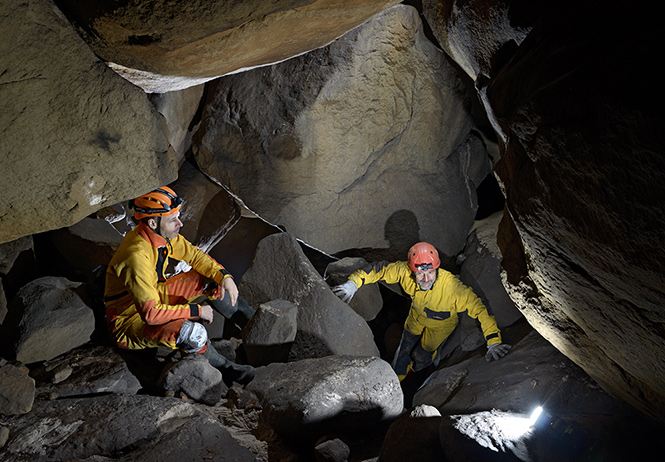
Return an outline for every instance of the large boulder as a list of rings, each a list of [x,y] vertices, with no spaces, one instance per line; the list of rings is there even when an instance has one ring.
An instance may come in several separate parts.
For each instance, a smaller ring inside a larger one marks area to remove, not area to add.
[[[0,242],[6,242],[27,235],[71,225],[105,205],[115,203],[174,180],[177,174],[174,152],[168,144],[165,123],[144,92],[118,76],[93,54],[50,0],[20,1],[3,0],[0,6],[4,13],[0,19],[0,53],[3,57],[2,84],[0,88],[0,124],[3,134],[0,144],[0,196]]]
[[[221,0],[164,2],[140,0],[109,3],[104,0],[55,0],[59,7],[77,27],[81,35],[96,53],[127,79],[149,92],[163,93],[202,83],[215,77],[257,66],[278,62],[323,46],[366,21],[375,14],[400,2],[396,0],[290,0],[286,1],[246,0],[242,2],[230,2]]]
[[[85,302],[86,294],[81,295],[84,288],[81,283],[73,282],[63,278],[47,276],[36,280],[24,286],[10,302],[7,315],[1,329],[3,346],[9,355],[26,364],[52,359],[89,341],[95,327],[95,319],[93,311]]]
[[[297,323],[298,330],[291,351],[291,360],[330,355],[378,356],[379,352],[367,323],[345,303],[336,296],[305,256],[297,240],[287,232],[268,236],[260,241],[251,267],[244,275],[239,287],[240,293],[253,307],[272,300],[286,300],[298,306]]]
[[[483,31],[477,42],[507,45],[494,47],[489,53],[476,53],[471,45],[462,60],[475,64],[463,67],[484,69],[475,83],[503,147],[502,159],[495,168],[506,195],[506,213],[498,231],[508,292],[532,326],[607,389],[645,412],[665,422],[665,359],[660,353],[665,347],[665,337],[660,327],[665,321],[665,246],[665,201],[665,171],[662,166],[663,127],[662,98],[654,94],[636,70],[662,49],[663,41],[655,5],[628,11],[618,2],[576,1],[574,15],[567,4],[551,2],[536,6],[533,2],[488,2],[462,0],[453,2],[425,1],[428,5],[440,5],[441,15],[427,15],[439,40],[463,43],[468,36],[456,25],[464,23],[466,31]]]
[[[65,399],[35,403],[32,412],[20,418],[7,419],[5,425],[10,429],[10,436],[6,446],[0,449],[0,459],[7,462],[30,460],[66,461],[71,460],[109,460],[120,456],[124,461],[158,460],[162,461],[205,460],[244,462],[257,461],[256,457],[247,449],[238,444],[220,422],[206,415],[182,400],[141,395],[112,394],[85,399]]]
[[[342,430],[346,431],[363,428],[367,425],[397,416],[403,410],[403,395],[396,375],[388,363],[376,357],[329,356],[324,358],[308,359],[291,363],[277,363],[257,368],[254,380],[246,387],[258,396],[269,424],[279,435],[290,441],[315,439],[320,436]]]
[[[392,246],[400,259],[417,240],[428,240],[446,255],[456,255],[462,248],[477,207],[473,177],[478,181],[477,164],[483,165],[486,173],[491,169],[487,152],[471,133],[470,102],[460,78],[440,50],[425,38],[417,10],[403,5],[389,9],[328,46],[280,64],[218,79],[211,86],[203,113],[199,139],[193,142],[196,161],[203,171],[225,185],[255,213],[317,249],[332,255],[344,249]]]

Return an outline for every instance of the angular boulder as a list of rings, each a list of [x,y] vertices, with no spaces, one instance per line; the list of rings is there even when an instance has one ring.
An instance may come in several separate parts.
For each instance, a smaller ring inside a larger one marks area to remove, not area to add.
[[[242,296],[253,306],[273,300],[281,299],[291,302],[298,306],[297,324],[298,330],[292,349],[291,359],[301,359],[331,355],[379,356],[379,352],[367,323],[346,304],[337,297],[305,256],[297,240],[287,232],[268,236],[260,241],[251,267],[243,276],[239,289]]]
[[[49,360],[89,341],[95,327],[95,318],[92,309],[85,303],[80,294],[83,289],[82,283],[73,282],[63,278],[47,276],[36,280],[24,286],[10,302],[7,315],[1,329],[4,347],[11,356],[26,364]]]
[[[166,366],[159,380],[159,386],[166,392],[172,395],[176,395],[181,392],[193,399],[200,402],[213,406],[219,402],[228,389],[223,380],[221,372],[210,364],[202,355],[196,354],[186,356],[181,360],[173,363]]]
[[[287,362],[292,344],[296,338],[297,328],[298,307],[293,303],[283,300],[274,300],[259,305],[258,309],[243,331],[243,348],[250,364],[257,366],[265,365],[275,362]]]
[[[324,358],[308,359],[290,363],[277,363],[257,368],[255,379],[246,386],[258,396],[269,424],[279,435],[290,441],[314,438],[334,431],[359,429],[366,425],[397,416],[403,410],[403,395],[396,375],[388,363],[376,357],[329,356]]]

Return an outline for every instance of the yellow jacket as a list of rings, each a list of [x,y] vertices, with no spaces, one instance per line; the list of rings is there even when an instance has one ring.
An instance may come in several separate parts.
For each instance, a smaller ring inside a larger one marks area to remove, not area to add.
[[[383,281],[389,284],[399,283],[402,288],[412,299],[410,311],[405,327],[413,334],[420,335],[423,329],[441,329],[441,342],[453,331],[458,322],[457,314],[466,311],[469,316],[479,321],[488,346],[497,343],[501,343],[501,335],[494,316],[490,315],[479,297],[451,273],[439,267],[435,282],[429,290],[421,290],[414,278],[406,262],[399,261],[394,263],[377,262],[358,270],[349,276],[349,280],[353,281],[359,288],[365,284]]]
[[[107,321],[110,331],[114,333],[119,344],[125,344],[122,333],[133,324],[140,322],[150,325],[161,325],[173,320],[199,318],[200,306],[194,303],[170,305],[166,285],[165,273],[169,258],[186,262],[196,271],[220,284],[224,278],[231,276],[224,267],[180,235],[174,239],[168,240],[157,234],[142,222],[126,235],[110,262],[106,272],[105,295]]]

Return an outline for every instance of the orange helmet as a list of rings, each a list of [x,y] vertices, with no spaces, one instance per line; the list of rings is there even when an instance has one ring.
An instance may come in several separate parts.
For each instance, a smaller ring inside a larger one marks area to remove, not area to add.
[[[138,220],[151,217],[160,217],[169,215],[179,210],[182,205],[183,201],[172,189],[166,186],[163,186],[157,189],[133,199],[129,204],[130,208],[134,209],[134,217]]]
[[[436,269],[440,266],[440,259],[437,250],[431,244],[424,242],[419,242],[410,248],[408,252],[408,262],[409,268],[413,271],[424,271]]]

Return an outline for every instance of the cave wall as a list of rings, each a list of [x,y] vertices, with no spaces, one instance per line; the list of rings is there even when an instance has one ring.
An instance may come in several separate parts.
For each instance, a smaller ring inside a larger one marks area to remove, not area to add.
[[[651,11],[605,2],[546,3],[465,1],[443,2],[424,1],[425,13],[441,43],[472,77],[502,143],[502,158],[495,170],[506,194],[506,209],[498,236],[502,248],[505,286],[531,324],[557,348],[581,366],[605,388],[662,421],[665,416],[665,364],[660,353],[664,347],[665,295],[664,203],[663,118],[657,97],[645,83],[638,69],[663,45]],[[475,41],[485,41],[485,47],[474,47]]]
[[[499,140],[502,157],[495,170],[506,197],[506,207],[498,237],[503,255],[504,285],[532,325],[558,349],[581,366],[606,389],[659,420],[665,420],[664,309],[664,179],[661,98],[646,78],[649,65],[662,49],[656,14],[650,7],[632,8],[617,2],[583,1],[546,2],[469,0],[447,1],[423,0],[423,11],[440,46],[472,80]],[[4,71],[0,72],[1,180],[0,243],[74,223],[103,206],[116,203],[173,180],[177,177],[178,157],[169,143],[169,127],[143,91],[106,67],[103,49],[114,49],[111,42],[98,46],[97,37],[86,33],[76,18],[76,30],[50,0],[3,2],[0,31]],[[265,28],[252,35],[250,27],[233,29],[268,44],[288,42],[281,55],[253,61],[256,42],[236,35],[222,59],[235,58],[234,70],[278,60],[322,46],[353,26],[337,27],[316,44],[307,40],[296,47],[298,27],[286,20],[287,34],[261,35]],[[164,53],[185,68],[196,56],[197,46],[184,45],[182,53]],[[159,74],[176,68],[145,68],[157,84],[143,87],[146,92],[175,87],[159,84]],[[339,4],[318,18],[324,23],[334,22],[346,13],[345,5]],[[373,9],[354,18],[354,26],[395,2],[377,2]],[[260,17],[272,25],[284,10]],[[125,39],[151,35],[140,31],[125,33]],[[207,74],[175,76],[209,79],[220,70]],[[129,68],[139,62],[135,57],[126,61],[112,57]],[[140,52],[146,43],[139,40],[132,47]],[[181,25],[167,22],[166,26],[175,32]],[[223,31],[210,37],[227,37]],[[87,45],[75,31],[90,41]]]

